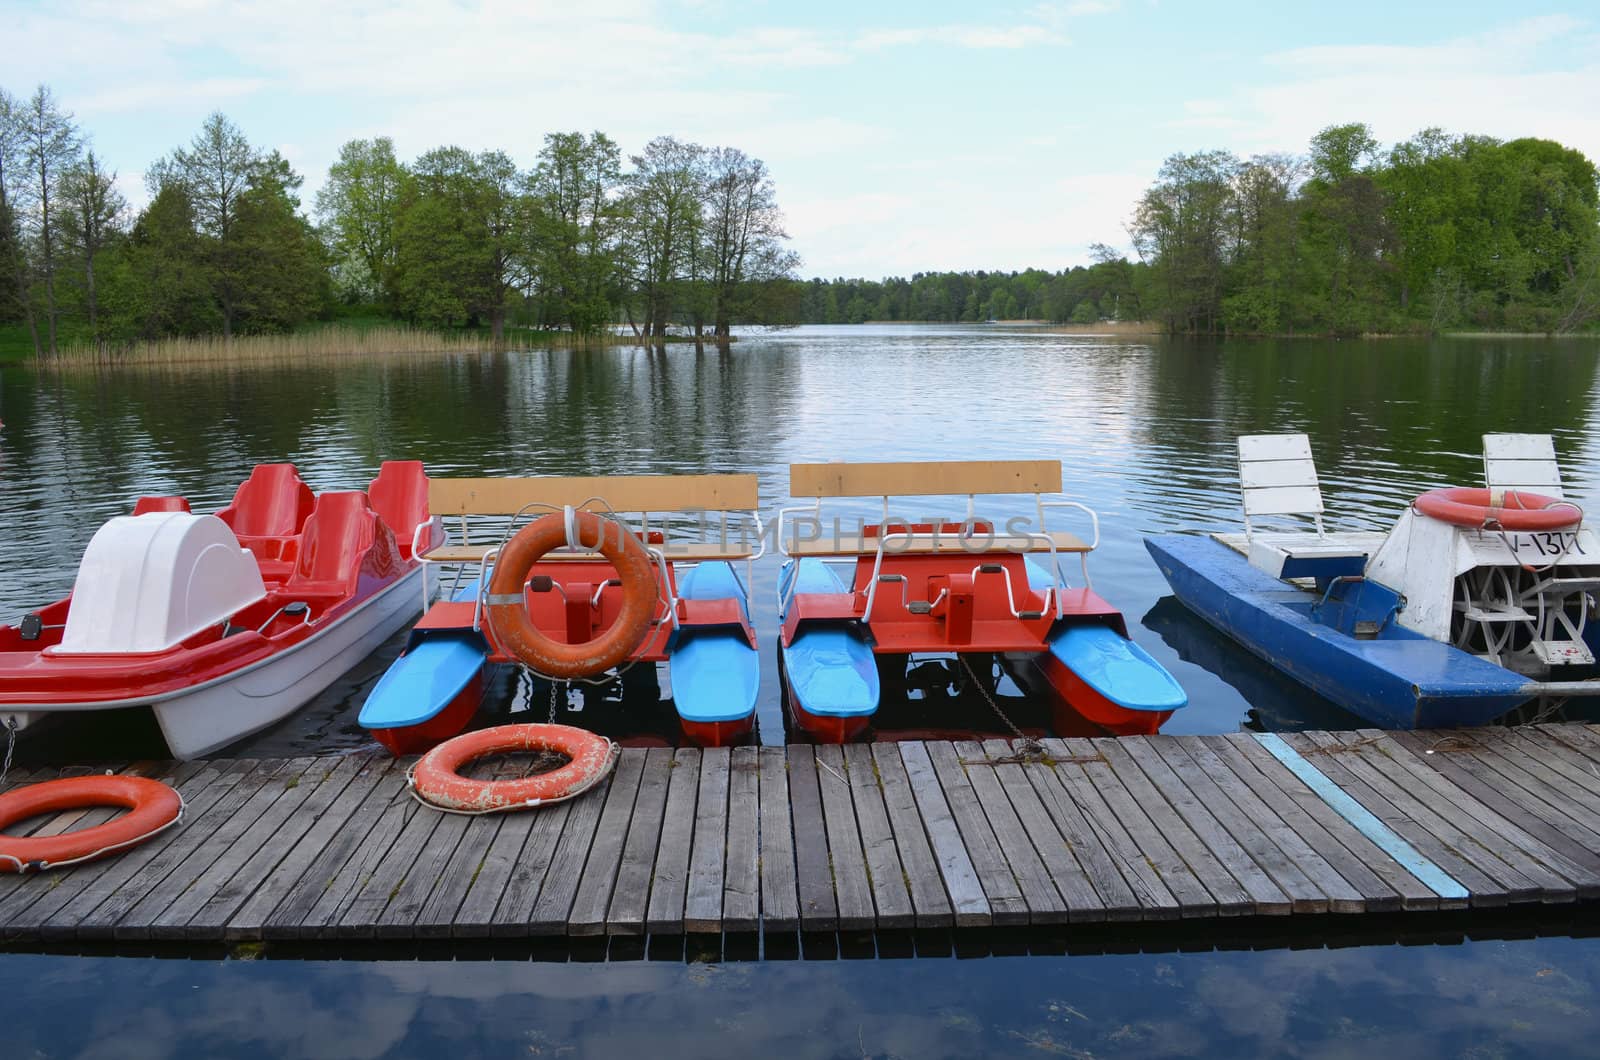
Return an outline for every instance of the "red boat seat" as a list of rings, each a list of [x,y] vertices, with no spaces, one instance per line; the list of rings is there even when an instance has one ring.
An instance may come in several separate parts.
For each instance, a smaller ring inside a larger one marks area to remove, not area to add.
[[[299,533],[312,511],[315,501],[312,491],[300,478],[294,465],[289,463],[257,464],[247,480],[239,486],[231,505],[217,513],[242,541],[247,538],[292,536]]]
[[[133,516],[159,512],[178,512],[187,513],[191,511],[190,505],[185,498],[177,496],[143,496],[137,500],[133,510]]]
[[[417,526],[428,521],[430,517],[428,502],[429,481],[420,460],[383,461],[378,475],[369,485],[367,493],[371,507],[395,535],[402,557],[410,559],[413,536]]]
[[[368,505],[366,494],[351,492],[326,492],[316,497],[314,509],[305,521],[294,571],[283,585],[283,594],[293,598],[341,596],[354,592],[363,558],[374,543],[378,518]]]

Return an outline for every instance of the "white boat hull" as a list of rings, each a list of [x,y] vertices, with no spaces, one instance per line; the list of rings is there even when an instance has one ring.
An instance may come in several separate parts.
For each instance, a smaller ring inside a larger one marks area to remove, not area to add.
[[[13,712],[34,724],[53,714],[149,706],[174,757],[185,760],[205,756],[273,725],[297,711],[419,614],[429,572],[420,566],[366,600],[336,622],[281,653],[199,685],[160,696],[76,704],[20,707]]]

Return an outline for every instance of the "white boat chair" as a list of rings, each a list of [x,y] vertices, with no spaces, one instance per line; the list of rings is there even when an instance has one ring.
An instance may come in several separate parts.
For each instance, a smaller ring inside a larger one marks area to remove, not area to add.
[[[1525,491],[1558,499],[1565,499],[1560,472],[1551,436],[1547,434],[1523,434],[1495,433],[1483,435],[1483,454],[1486,486],[1492,491]]]
[[[1323,524],[1324,504],[1308,439],[1305,434],[1240,436],[1238,440],[1239,470],[1245,521],[1244,545],[1250,564],[1275,577],[1325,579],[1362,573],[1369,555],[1381,544],[1384,534],[1367,532],[1328,533]],[[1264,517],[1310,519],[1315,531],[1260,531],[1253,522]]]

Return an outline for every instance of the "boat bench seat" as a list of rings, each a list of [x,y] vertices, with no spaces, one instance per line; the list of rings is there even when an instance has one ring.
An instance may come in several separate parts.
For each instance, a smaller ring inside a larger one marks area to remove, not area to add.
[[[701,542],[686,543],[671,542],[651,546],[662,549],[669,560],[691,562],[745,560],[753,555],[752,549],[737,543]],[[422,559],[432,563],[481,563],[487,553],[498,544],[442,546],[424,553]],[[562,549],[544,556],[544,561],[586,561],[601,558],[599,553],[594,551],[573,551]]]
[[[1002,552],[1025,553],[1049,553],[1052,545],[1057,553],[1086,553],[1092,550],[1090,545],[1069,532],[1050,531],[1046,533],[975,535],[964,539],[956,532],[891,535],[883,550],[886,555],[918,555],[960,553],[980,554]],[[784,542],[787,555],[801,557],[875,555],[881,544],[877,535],[828,534],[812,539],[798,539]]]
[[[1276,578],[1328,578],[1359,575],[1365,570],[1367,561],[1385,539],[1384,533],[1342,533],[1323,535],[1296,533],[1275,534],[1258,532],[1248,539],[1247,557],[1251,565]]]

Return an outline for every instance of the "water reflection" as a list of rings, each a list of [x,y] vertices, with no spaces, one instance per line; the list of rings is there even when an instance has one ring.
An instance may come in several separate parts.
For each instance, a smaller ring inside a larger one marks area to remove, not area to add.
[[[1570,938],[1437,945],[1007,957],[984,955],[972,960],[558,963],[536,961],[191,961],[0,955],[0,987],[21,1017],[7,1022],[7,1055],[96,1057],[278,1056],[359,1058],[397,1056],[790,1056],[797,1057],[1144,1056],[1573,1055],[1600,1030],[1591,1001],[1600,978],[1600,958],[1592,945]]]
[[[66,590],[93,529],[144,492],[182,492],[201,510],[220,507],[256,461],[293,460],[316,488],[362,487],[383,458],[421,458],[437,474],[580,474],[756,471],[768,514],[787,499],[787,462],[830,459],[1061,458],[1067,492],[1101,511],[1104,543],[1090,566],[1096,589],[1130,616],[1133,635],[1189,688],[1192,706],[1170,722],[1169,732],[1229,732],[1255,714],[1267,725],[1320,715],[1302,690],[1263,679],[1250,657],[1226,664],[1221,681],[1199,659],[1206,649],[1169,646],[1168,635],[1138,622],[1168,591],[1139,541],[1148,532],[1232,529],[1240,523],[1233,444],[1238,433],[1303,430],[1310,434],[1333,526],[1382,529],[1413,495],[1430,487],[1478,481],[1480,437],[1486,431],[1552,432],[1572,496],[1592,507],[1600,477],[1600,436],[1594,431],[1597,345],[1594,340],[1282,341],[1199,343],[1053,336],[1015,327],[809,327],[748,338],[730,347],[511,352],[329,364],[158,368],[113,374],[35,374],[26,364],[0,366],[0,497],[8,528],[0,553],[0,614],[10,616]],[[363,739],[350,717],[368,687],[352,675],[261,746],[261,753],[284,753]],[[752,597],[764,668],[757,722],[769,743],[783,738],[773,646],[776,556],[756,569]],[[963,501],[914,502],[919,514],[951,514]]]

